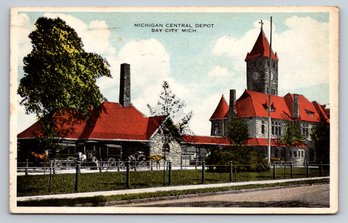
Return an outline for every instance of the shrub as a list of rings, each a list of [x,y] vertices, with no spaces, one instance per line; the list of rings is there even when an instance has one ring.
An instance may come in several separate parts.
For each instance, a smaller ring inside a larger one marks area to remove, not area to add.
[[[236,165],[237,171],[247,171],[260,172],[268,170],[269,168],[262,152],[262,151],[253,150],[252,148],[243,146],[233,146],[220,150],[215,150],[211,151],[211,154],[207,157],[206,162],[208,166],[208,171],[221,172],[226,172],[230,171],[230,161],[232,161],[234,166]]]

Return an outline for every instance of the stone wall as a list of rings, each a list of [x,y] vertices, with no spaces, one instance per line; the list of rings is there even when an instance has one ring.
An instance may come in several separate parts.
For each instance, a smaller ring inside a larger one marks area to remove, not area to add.
[[[173,141],[169,143],[169,151],[168,153],[164,154],[163,150],[164,138],[163,134],[157,132],[154,137],[153,136],[150,140],[150,156],[153,155],[160,155],[164,156],[165,155],[166,161],[170,161],[172,162],[172,166],[180,166],[181,164],[181,155],[182,151],[181,147],[179,143],[175,141]]]

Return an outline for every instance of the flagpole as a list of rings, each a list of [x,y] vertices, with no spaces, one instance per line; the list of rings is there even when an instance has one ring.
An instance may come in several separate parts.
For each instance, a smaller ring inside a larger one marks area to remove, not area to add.
[[[271,165],[271,76],[272,58],[272,15],[270,18],[270,36],[269,55],[269,66],[268,85],[268,144],[267,157],[268,165]]]

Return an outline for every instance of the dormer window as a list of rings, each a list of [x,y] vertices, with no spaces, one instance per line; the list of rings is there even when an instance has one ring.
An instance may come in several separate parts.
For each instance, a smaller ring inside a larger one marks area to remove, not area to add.
[[[263,104],[262,105],[265,110],[269,109],[268,108],[268,104],[267,101]],[[275,112],[276,110],[276,109],[273,103],[271,105],[271,112]]]
[[[312,111],[306,110],[305,108],[305,110],[307,114],[308,115],[312,117],[314,116],[314,112]]]

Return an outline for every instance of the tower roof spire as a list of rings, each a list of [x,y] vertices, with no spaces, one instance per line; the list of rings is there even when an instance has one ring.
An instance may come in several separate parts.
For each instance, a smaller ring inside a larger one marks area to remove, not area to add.
[[[259,23],[261,24],[261,29],[258,37],[250,53],[248,53],[245,59],[245,61],[249,61],[263,57],[265,57],[269,58],[270,52],[270,46],[265,34],[263,30],[263,23],[262,19]],[[277,54],[272,51],[271,54],[271,58],[276,61],[278,61],[278,59]]]

